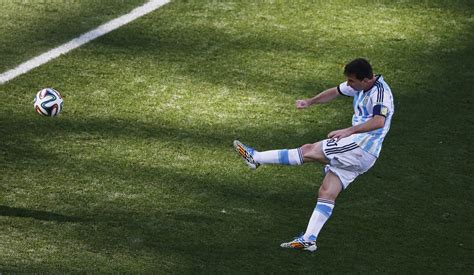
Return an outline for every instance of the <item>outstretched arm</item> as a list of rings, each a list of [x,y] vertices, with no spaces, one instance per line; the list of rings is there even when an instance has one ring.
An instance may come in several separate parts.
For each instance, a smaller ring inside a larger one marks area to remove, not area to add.
[[[383,127],[385,122],[385,116],[376,115],[364,123],[347,128],[333,131],[328,134],[328,138],[330,138],[338,140],[345,137],[352,135],[352,134],[361,133],[372,131]]]
[[[297,109],[301,109],[306,108],[314,104],[320,104],[328,102],[334,99],[340,95],[336,87],[334,87],[326,90],[322,92],[311,98],[307,99],[300,100],[296,100],[296,107]]]

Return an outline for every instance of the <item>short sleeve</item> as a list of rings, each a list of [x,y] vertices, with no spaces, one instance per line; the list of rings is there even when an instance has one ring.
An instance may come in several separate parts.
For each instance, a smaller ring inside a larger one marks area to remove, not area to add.
[[[348,85],[347,86],[347,81],[338,85],[337,88],[338,91],[341,95],[348,96],[352,97],[356,95],[357,91],[353,89]]]
[[[391,112],[392,112],[391,108],[392,104],[392,99],[389,91],[386,91],[382,85],[379,85],[376,91],[371,94],[371,100],[373,104],[373,116],[378,115],[385,117]]]

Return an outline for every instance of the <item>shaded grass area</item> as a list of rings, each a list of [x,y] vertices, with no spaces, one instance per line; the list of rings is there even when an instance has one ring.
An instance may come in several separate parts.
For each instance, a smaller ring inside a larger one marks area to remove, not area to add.
[[[468,2],[354,2],[350,9],[343,1],[286,3],[210,2],[176,1],[154,13],[0,87],[0,92],[6,103],[0,106],[0,193],[0,224],[5,233],[0,238],[1,269],[5,271],[48,272],[301,272],[377,272],[397,271],[472,272],[472,205],[471,136],[462,133],[472,133],[472,103],[468,94],[472,85],[472,4]],[[289,148],[322,138],[331,130],[348,126],[351,113],[350,100],[342,100],[301,112],[294,110],[293,101],[343,81],[341,70],[344,63],[357,56],[367,56],[392,86],[396,102],[395,119],[380,158],[372,170],[358,179],[338,200],[334,213],[320,237],[318,254],[306,254],[278,249],[279,244],[303,230],[314,206],[314,194],[322,178],[320,166],[286,167],[264,167],[254,172],[247,170],[231,149],[232,139],[239,138],[260,149]],[[50,120],[35,116],[30,103],[35,90],[44,86],[56,86],[65,96],[65,109],[61,117]],[[2,60],[0,66],[9,67],[11,62]],[[33,47],[29,55],[43,49]],[[0,35],[13,35],[4,29]]]

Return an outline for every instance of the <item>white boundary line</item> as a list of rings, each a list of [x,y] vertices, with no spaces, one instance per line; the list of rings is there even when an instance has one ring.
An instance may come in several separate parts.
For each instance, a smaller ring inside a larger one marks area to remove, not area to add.
[[[13,79],[18,76],[44,64],[57,57],[81,46],[130,22],[155,10],[168,3],[171,0],[150,0],[150,1],[136,8],[129,13],[112,20],[62,45],[29,60],[19,65],[13,69],[0,74],[0,85],[1,85]]]

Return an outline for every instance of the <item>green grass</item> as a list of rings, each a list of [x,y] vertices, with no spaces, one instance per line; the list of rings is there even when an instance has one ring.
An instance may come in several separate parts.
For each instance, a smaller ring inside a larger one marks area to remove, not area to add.
[[[274,273],[307,272],[425,272],[470,274],[474,271],[472,158],[473,108],[471,93],[473,82],[474,5],[469,1],[219,1],[182,1],[175,1],[138,20],[1,86],[0,128],[0,270],[10,272],[132,272]],[[250,172],[232,150],[232,141],[237,138],[260,149],[291,148],[324,138],[329,131],[349,126],[352,107],[348,98],[299,112],[294,107],[295,98],[305,98],[343,81],[342,68],[347,61],[360,56],[367,57],[390,84],[395,97],[396,114],[377,164],[340,195],[332,217],[320,235],[318,253],[310,254],[279,249],[279,244],[304,230],[315,203],[315,194],[322,179],[321,166],[284,167],[268,166]],[[0,1],[0,71],[4,71],[128,11],[145,1]],[[57,119],[40,118],[31,107],[34,93],[44,86],[59,89],[65,100],[63,113]]]

